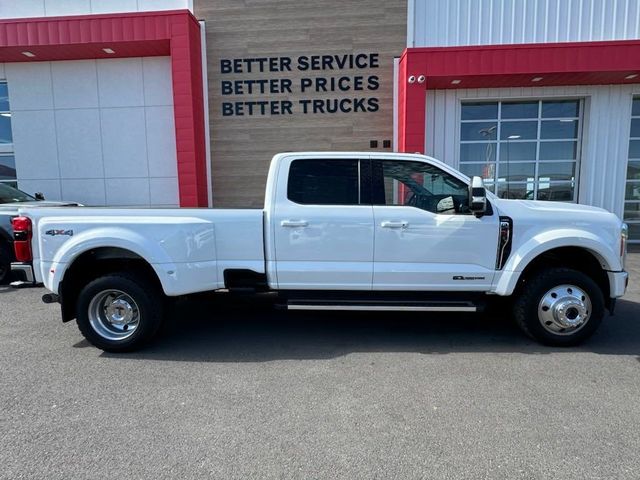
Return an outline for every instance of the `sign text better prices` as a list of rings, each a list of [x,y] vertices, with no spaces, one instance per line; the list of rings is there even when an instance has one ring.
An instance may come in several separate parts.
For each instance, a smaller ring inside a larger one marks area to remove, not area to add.
[[[251,58],[221,59],[220,70],[224,78],[220,83],[222,96],[252,96],[250,100],[232,101],[225,101],[221,103],[223,116],[267,115],[320,114],[375,112],[379,110],[379,98],[369,94],[379,89],[380,83],[380,76],[367,72],[380,66],[378,53],[348,54],[318,55],[290,57],[286,56]],[[298,73],[293,77],[264,78],[272,74],[279,74],[283,72]],[[285,99],[272,99],[271,96],[282,94],[289,96],[303,96],[297,100]],[[225,77],[236,74],[243,77],[234,79]],[[246,78],[247,74],[256,74],[259,78]],[[319,77],[314,72],[323,72]]]

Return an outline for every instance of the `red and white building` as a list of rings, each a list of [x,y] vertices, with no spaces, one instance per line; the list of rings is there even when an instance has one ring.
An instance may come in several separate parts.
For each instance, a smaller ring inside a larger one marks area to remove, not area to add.
[[[48,1],[0,2],[0,78],[5,110],[9,115],[0,120],[1,150],[0,167],[5,166],[5,180],[12,180],[6,170],[15,169],[18,186],[28,192],[41,191],[50,199],[73,199],[92,205],[208,206],[205,126],[200,25],[191,12],[188,0]]]
[[[470,175],[482,175],[488,185],[501,196],[578,202],[603,207],[625,218],[630,226],[631,238],[640,242],[640,98],[640,3],[636,0],[578,1],[548,0],[513,1],[505,0],[415,0],[409,2],[407,48],[398,62],[397,109],[397,147],[399,151],[423,152],[441,159]]]

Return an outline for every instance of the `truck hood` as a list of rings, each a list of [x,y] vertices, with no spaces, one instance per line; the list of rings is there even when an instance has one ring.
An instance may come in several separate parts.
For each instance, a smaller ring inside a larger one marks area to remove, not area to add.
[[[577,227],[590,231],[600,227],[612,232],[617,232],[621,228],[622,222],[617,216],[604,209],[586,205],[548,201],[512,200],[491,198],[491,200],[501,215],[506,215],[523,224],[536,225],[547,225],[556,227],[559,225]]]
[[[524,213],[528,212],[531,214],[569,214],[594,214],[613,215],[605,209],[597,207],[579,204],[559,202],[534,200],[520,200],[494,199],[493,202],[497,205],[499,209],[506,212],[513,211]]]

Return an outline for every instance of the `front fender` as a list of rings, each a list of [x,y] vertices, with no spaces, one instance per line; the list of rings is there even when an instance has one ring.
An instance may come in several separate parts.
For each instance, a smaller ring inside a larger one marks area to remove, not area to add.
[[[158,277],[165,293],[171,290],[170,281],[171,272],[175,272],[177,267],[165,251],[140,234],[125,228],[110,227],[108,228],[98,228],[86,230],[69,239],[57,249],[52,260],[48,261],[41,261],[41,270],[43,282],[48,289],[57,293],[59,285],[63,278],[65,273],[75,259],[85,252],[95,249],[104,247],[119,248],[130,251],[137,255],[150,264]]]
[[[590,252],[597,259],[604,270],[611,271],[622,271],[619,255],[610,246],[615,244],[615,239],[605,239],[589,231],[578,229],[555,229],[551,231],[542,232],[529,239],[512,252],[502,272],[498,274],[494,292],[499,295],[511,295],[514,291],[521,274],[530,262],[545,252],[562,247],[575,247],[582,248]]]

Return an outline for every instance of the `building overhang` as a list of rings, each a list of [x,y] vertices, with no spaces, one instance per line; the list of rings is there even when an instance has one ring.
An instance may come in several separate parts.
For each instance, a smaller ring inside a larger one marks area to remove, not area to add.
[[[640,40],[626,41],[582,42],[454,47],[409,48],[404,51],[400,60],[398,84],[398,150],[408,152],[425,152],[425,124],[426,90],[439,89],[519,87],[534,87],[572,85],[628,84],[640,82]]]
[[[187,10],[170,11],[16,19],[0,20],[0,62],[26,62],[160,56],[170,56],[171,62],[180,206],[191,207],[208,205],[203,85],[200,26],[196,18]]]

